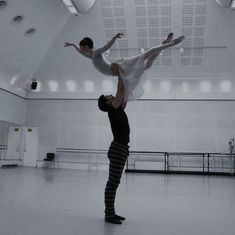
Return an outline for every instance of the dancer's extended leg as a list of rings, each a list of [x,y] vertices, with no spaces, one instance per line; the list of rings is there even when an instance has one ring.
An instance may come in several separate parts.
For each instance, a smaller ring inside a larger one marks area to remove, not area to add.
[[[177,38],[173,40],[172,40],[169,42],[156,47],[151,48],[144,53],[145,55],[145,59],[147,59],[151,57],[152,56],[158,54],[156,55],[160,54],[161,51],[169,47],[170,47],[174,46],[178,44],[184,40],[184,36],[181,36]]]
[[[149,56],[146,60],[146,63],[145,70],[149,69],[152,65],[154,61],[156,58],[160,53],[157,53],[157,54]],[[173,35],[173,33],[169,33],[167,37],[163,42],[163,44],[166,44],[171,42],[173,38],[174,33]]]
[[[146,64],[146,65],[145,69],[150,68],[154,60],[160,54],[162,50],[166,49],[166,48],[174,46],[180,43],[184,38],[184,36],[181,36],[176,39],[172,40],[171,40],[173,36],[173,33],[170,33],[167,38],[167,39],[163,41],[163,44],[156,47],[151,48],[147,50],[144,54],[137,55],[132,57],[125,58],[124,61],[125,64],[128,64],[129,67],[133,67],[131,66],[137,63],[136,62],[140,59],[140,57],[144,55],[144,60]]]
[[[151,67],[151,65],[154,60],[160,53],[165,47],[164,45],[162,45],[155,47],[151,48],[144,53],[145,55],[144,61],[145,60],[147,61],[146,65],[146,69],[150,67]],[[125,62],[129,64],[130,68],[131,66],[131,64],[135,64],[140,58],[143,54],[139,54],[141,55],[132,56],[134,57],[125,58]],[[174,34],[173,33],[169,33],[167,37],[163,42],[162,44],[166,44],[171,42]],[[169,45],[165,46],[168,47],[169,47]]]
[[[146,62],[145,69],[145,70],[149,69],[152,65],[154,61],[156,58],[160,53],[158,53],[158,54],[150,56],[147,60]]]

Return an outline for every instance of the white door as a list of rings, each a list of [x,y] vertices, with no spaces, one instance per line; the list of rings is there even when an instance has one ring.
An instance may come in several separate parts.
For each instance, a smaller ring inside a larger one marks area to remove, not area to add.
[[[36,167],[36,163],[38,158],[38,129],[35,127],[27,127],[26,126],[25,131],[24,156],[23,165],[25,166],[29,166]]]
[[[8,144],[7,155],[6,160],[17,160],[21,159],[21,147],[22,133],[22,129],[21,127],[17,127],[9,126],[8,133]]]

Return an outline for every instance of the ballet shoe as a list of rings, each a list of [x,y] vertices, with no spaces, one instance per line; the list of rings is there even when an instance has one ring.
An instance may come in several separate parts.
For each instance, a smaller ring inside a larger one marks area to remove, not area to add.
[[[174,46],[182,42],[185,38],[184,36],[181,36],[175,39],[170,42],[171,46]]]
[[[125,217],[120,216],[115,214],[115,218],[119,219],[120,220],[125,220]]]
[[[174,34],[171,32],[170,32],[167,37],[162,43],[163,44],[169,43],[173,38]]]
[[[105,221],[109,223],[116,224],[121,224],[123,223],[119,220],[121,219],[119,219],[115,216],[111,217],[105,217]]]

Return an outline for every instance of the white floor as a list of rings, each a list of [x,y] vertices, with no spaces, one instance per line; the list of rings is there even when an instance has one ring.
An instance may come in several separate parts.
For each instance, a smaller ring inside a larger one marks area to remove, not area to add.
[[[234,235],[235,227],[235,177],[217,176],[168,175],[154,174],[124,174],[117,194],[116,209],[119,214],[124,216],[128,219],[121,225],[106,224],[103,219],[103,193],[107,177],[107,172],[97,171],[86,171],[80,170],[19,168],[0,169],[0,235],[106,235],[202,235]]]

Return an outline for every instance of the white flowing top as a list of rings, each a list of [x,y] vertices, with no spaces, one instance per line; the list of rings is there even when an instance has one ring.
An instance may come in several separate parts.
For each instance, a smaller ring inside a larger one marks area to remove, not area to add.
[[[137,56],[125,58],[120,59],[116,61],[119,65],[120,69],[120,77],[124,83],[124,87],[125,93],[124,98],[125,102],[135,100],[139,98],[144,94],[145,88],[145,80],[146,82],[145,76],[142,76],[144,72],[145,68],[144,58],[144,54],[142,54]],[[103,47],[95,50],[92,50],[91,53],[84,53],[79,50],[82,55],[91,59],[93,64],[98,71],[105,75],[113,76],[111,69],[111,62],[110,64],[111,59],[103,54],[106,51],[111,47],[108,44]]]
[[[103,53],[109,49],[109,46],[107,45],[103,47],[95,50],[92,50],[91,53],[83,53],[83,52],[79,50],[80,53],[85,56],[91,59],[93,64],[95,68],[103,74],[106,75],[111,76],[109,75],[113,76],[113,74],[111,70],[111,64],[108,60],[108,57],[103,54]]]

